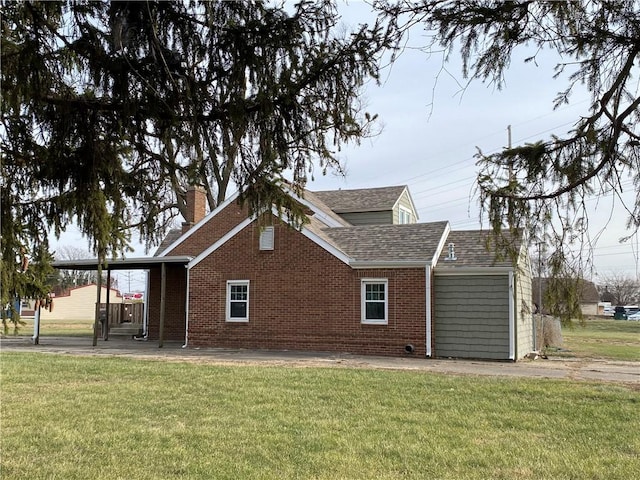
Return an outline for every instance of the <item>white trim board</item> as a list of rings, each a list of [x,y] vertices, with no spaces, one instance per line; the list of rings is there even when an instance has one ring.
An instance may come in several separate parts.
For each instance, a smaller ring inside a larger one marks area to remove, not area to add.
[[[216,250],[219,248],[241,231],[255,220],[254,218],[246,218],[246,219],[224,235],[217,241],[198,255],[192,261],[187,264],[187,268],[190,269],[194,267]]]
[[[187,231],[183,234],[160,254],[159,257],[163,257],[165,256],[197,231],[211,219],[214,217],[231,203],[236,200],[240,192],[236,192],[229,197]]]

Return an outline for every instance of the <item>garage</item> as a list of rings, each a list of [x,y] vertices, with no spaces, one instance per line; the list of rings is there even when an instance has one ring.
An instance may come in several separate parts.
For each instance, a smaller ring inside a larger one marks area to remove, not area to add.
[[[441,274],[436,276],[434,284],[434,295],[437,300],[434,306],[434,357],[469,358],[500,360],[514,359],[513,344],[513,301],[512,276],[508,274],[480,275]]]
[[[518,253],[516,259],[496,255],[495,240],[488,231],[452,231],[449,236],[447,248],[443,248],[433,272],[431,320],[428,330],[431,334],[432,356],[442,358],[457,358],[516,361],[534,350],[534,337],[531,286],[531,272],[528,251],[521,237],[501,238],[511,243],[512,250]]]

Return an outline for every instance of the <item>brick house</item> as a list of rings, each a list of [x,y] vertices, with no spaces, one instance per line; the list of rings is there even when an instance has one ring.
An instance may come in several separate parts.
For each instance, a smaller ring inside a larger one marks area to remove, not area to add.
[[[533,350],[530,275],[524,246],[519,264],[498,261],[484,246],[484,232],[451,232],[448,221],[417,223],[418,216],[406,186],[373,189],[308,192],[297,200],[307,207],[309,222],[298,231],[279,219],[275,211],[260,223],[236,203],[236,194],[205,216],[204,192],[194,188],[187,193],[189,215],[181,230],[171,231],[155,254],[158,261],[166,260],[163,269],[150,269],[147,335],[151,339],[180,340],[189,346],[350,352],[355,354],[438,356],[516,360]],[[170,263],[172,258],[189,260],[183,263]],[[160,301],[162,291],[167,291],[165,303]]]

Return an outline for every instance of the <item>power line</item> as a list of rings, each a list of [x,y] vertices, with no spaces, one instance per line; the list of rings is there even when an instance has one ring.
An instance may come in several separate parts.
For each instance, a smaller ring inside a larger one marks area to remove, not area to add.
[[[460,168],[452,170],[451,167],[467,163],[471,161],[475,163],[474,157],[470,157],[427,171],[404,180],[400,180],[399,183],[408,183],[416,179],[439,172],[446,169],[450,172],[460,170]],[[556,130],[565,126],[575,124],[573,120],[550,128],[516,140],[516,144]],[[526,121],[515,124],[515,126],[521,126],[554,114],[559,111],[567,110],[590,100],[586,99],[561,109],[538,116]],[[502,132],[497,131],[486,135],[468,143],[465,145],[477,144],[486,138],[490,138]],[[436,154],[432,157],[438,157],[451,151],[449,148]],[[495,153],[505,147],[497,147],[489,150],[489,154]]]

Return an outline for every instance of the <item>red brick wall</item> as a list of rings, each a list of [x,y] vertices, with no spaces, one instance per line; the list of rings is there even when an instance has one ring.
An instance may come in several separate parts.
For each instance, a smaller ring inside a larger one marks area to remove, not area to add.
[[[170,256],[188,255],[196,256],[211,245],[247,217],[246,209],[241,207],[235,202],[231,202],[228,206],[213,217],[192,235],[170,252]],[[177,341],[184,340],[185,334],[185,322],[186,270],[184,266],[175,266],[167,265],[166,293],[164,339]],[[155,340],[159,337],[161,273],[160,266],[150,270],[149,303],[149,314],[148,335],[150,339]]]
[[[225,208],[210,219],[207,223],[203,225],[192,235],[186,239],[175,248],[167,254],[173,256],[187,255],[196,256],[209,247],[237,225],[247,218],[247,209],[238,205],[234,200]]]
[[[254,222],[190,271],[189,341],[191,346],[229,347],[329,351],[398,356],[406,355],[403,348],[409,343],[416,347],[415,356],[426,355],[425,310],[425,269],[354,270],[296,231],[282,225],[276,226],[274,251],[259,251],[259,228]],[[362,325],[361,320],[361,278],[388,278],[388,325]],[[226,280],[250,280],[248,323],[225,323]],[[213,244],[210,236],[205,242],[199,230],[192,243]]]
[[[164,340],[175,341],[183,341],[185,334],[185,323],[186,269],[184,265],[167,265],[166,279],[165,319],[164,330]],[[149,290],[148,295],[149,300],[148,307],[149,320],[148,329],[148,335],[151,340],[159,340],[160,306],[161,276],[161,269],[158,267],[150,270]]]

